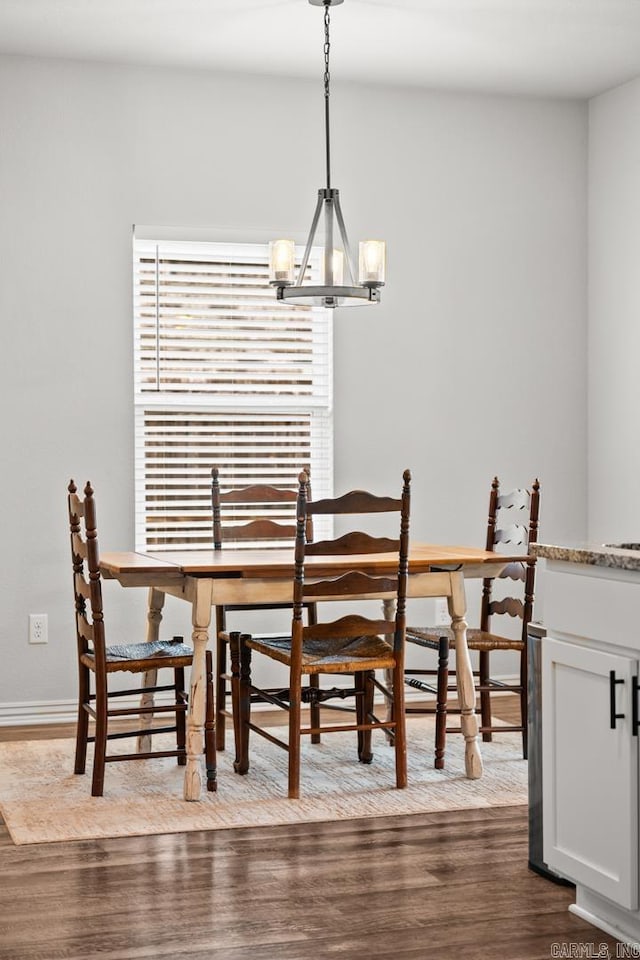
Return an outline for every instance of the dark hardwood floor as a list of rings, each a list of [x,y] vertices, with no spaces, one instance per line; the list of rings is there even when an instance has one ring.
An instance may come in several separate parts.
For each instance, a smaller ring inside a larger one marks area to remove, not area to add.
[[[612,958],[616,956],[615,941],[567,912],[574,890],[551,883],[527,869],[527,812],[524,806],[284,827],[241,829],[85,842],[14,846],[4,827],[0,826],[0,960],[257,960],[368,960],[539,960],[551,958],[554,944],[595,944],[608,944]],[[70,735],[70,728],[0,729],[0,739]]]

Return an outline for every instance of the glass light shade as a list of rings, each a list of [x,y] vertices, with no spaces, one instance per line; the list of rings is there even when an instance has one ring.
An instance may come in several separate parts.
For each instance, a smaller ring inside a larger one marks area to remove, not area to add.
[[[385,283],[386,263],[386,245],[384,241],[374,240],[360,241],[359,248],[359,282],[363,284],[372,284],[381,285]]]
[[[321,260],[321,283],[333,286],[340,286],[343,284],[344,272],[344,254],[342,250],[334,249],[331,258],[331,271],[332,275],[329,279],[325,275],[325,259],[323,254]]]
[[[270,281],[286,284],[291,284],[294,282],[295,260],[295,244],[293,240],[283,239],[271,241],[269,245],[269,255]]]

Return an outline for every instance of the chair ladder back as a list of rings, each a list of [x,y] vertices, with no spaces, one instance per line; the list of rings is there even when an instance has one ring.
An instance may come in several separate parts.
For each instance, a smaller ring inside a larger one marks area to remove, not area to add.
[[[277,487],[262,483],[255,484],[220,492],[219,468],[213,466],[211,487],[214,549],[220,550],[224,541],[260,541],[260,546],[278,545],[278,541],[294,539],[296,534],[294,514],[297,493],[296,489]],[[234,523],[223,523],[221,505],[235,506]],[[307,538],[313,540],[313,523],[310,519],[307,528]],[[282,507],[287,504],[292,504],[290,512]],[[273,520],[269,515],[270,511],[274,515]],[[311,496],[309,484],[308,499]],[[308,467],[303,470],[308,474]]]
[[[497,503],[497,510],[522,510],[530,512],[531,493],[526,489],[522,488],[516,488],[508,493],[498,496]]]
[[[68,487],[68,505],[76,618],[76,628],[78,647],[81,653],[87,652],[92,644],[97,666],[100,662],[104,663],[104,621],[95,506],[91,484],[87,481],[84,490],[84,499],[78,497],[75,482],[71,480]],[[91,620],[88,615],[87,600],[89,601]]]
[[[403,486],[400,509],[401,517],[398,582],[398,590],[395,621],[396,625],[395,641],[394,645],[397,654],[400,655],[404,646],[404,642],[406,627],[406,606],[408,579],[409,557],[410,490],[411,475],[409,470],[405,470],[403,476]]]
[[[492,552],[494,544],[494,534],[496,522],[498,497],[499,495],[499,480],[497,476],[492,481],[490,496],[487,529],[485,549]]]
[[[336,539],[317,541],[307,544],[305,551],[306,556],[369,554],[393,552],[398,552],[400,545],[399,539],[392,539],[385,537],[376,537],[360,531],[352,531]]]
[[[529,540],[529,532],[526,526],[519,524],[512,524],[504,527],[495,527],[493,541],[494,547],[500,544],[508,545],[510,552],[512,547],[527,547]]]
[[[88,557],[87,552],[87,544],[80,533],[72,531],[72,552],[78,555],[81,559],[86,561]]]
[[[396,599],[398,583],[397,578],[379,577],[366,574],[358,570],[353,570],[335,578],[308,581],[304,582],[303,594],[305,602],[325,600],[335,600],[344,597],[358,597],[362,599],[377,598],[383,596],[390,599]]]
[[[388,635],[396,632],[395,620],[376,619],[376,620],[358,615],[351,614],[334,621],[318,623],[302,627],[302,640],[313,639],[325,639],[337,636],[344,638],[354,638],[363,636]]]
[[[498,600],[490,600],[488,613],[491,618],[494,614],[503,615],[508,615],[512,617],[524,618],[524,604],[521,599],[512,597],[505,597]]]
[[[528,626],[532,618],[535,595],[535,578],[536,560],[533,556],[527,563],[524,593],[524,606],[522,636],[523,642],[526,643]],[[540,493],[540,484],[537,477],[532,486],[530,508],[529,533],[529,546],[537,542],[539,525]]]
[[[495,543],[495,532],[499,491],[499,479],[495,475],[491,486],[485,547],[486,551],[493,551]],[[488,578],[484,578],[482,589],[481,612],[480,628],[487,631],[490,620],[489,607],[491,600],[493,581]]]
[[[90,600],[90,585],[85,578],[83,572],[76,572],[74,582],[76,595],[80,595],[83,600]]]
[[[68,489],[69,493],[68,494],[69,514],[70,518],[73,516],[79,518],[84,516],[84,501],[77,495],[77,488],[73,480],[71,480]]]
[[[525,581],[527,565],[523,562],[513,561],[506,566],[500,575],[500,578],[505,579],[510,579],[516,581],[518,580],[523,582]]]
[[[256,518],[243,523],[239,523],[231,525],[221,525],[220,529],[221,537],[219,544],[215,549],[220,549],[223,542],[231,542],[235,546],[239,546],[239,540],[248,543],[258,542],[261,548],[268,548],[272,541],[274,548],[279,541],[295,539],[296,528],[293,523],[288,525],[266,518]]]
[[[68,514],[70,529],[70,537],[74,592],[76,633],[79,654],[86,652],[92,639],[90,625],[87,615],[87,603],[90,599],[90,587],[84,576],[84,566],[87,555],[86,543],[82,537],[81,523],[80,518],[84,516],[84,504],[77,494],[77,487],[72,479],[68,486]]]
[[[294,578],[293,601],[293,638],[295,642],[297,636],[302,637],[302,613],[304,601],[304,570],[306,539],[306,526],[309,506],[307,502],[308,480],[308,475],[304,470],[299,474],[296,507],[296,534],[294,550]]]
[[[531,491],[519,488],[505,494],[500,494],[499,479],[494,477],[490,494],[486,549],[492,551],[500,544],[508,544],[510,548],[518,546],[526,549],[537,540],[539,509],[539,480],[535,480]],[[494,579],[483,579],[480,629],[489,632],[491,619],[494,614],[516,617],[522,620],[523,638],[526,638],[526,630],[532,614],[534,594],[535,560],[531,559],[521,563],[513,562],[507,565],[498,578],[524,582],[523,598],[505,597],[499,600],[492,600]],[[517,523],[499,527],[498,520],[500,513],[528,510],[527,524]]]
[[[90,605],[91,585],[85,578],[83,557],[77,550],[79,536],[72,534],[72,555],[74,586],[76,633],[78,646],[81,653],[87,652],[93,648],[94,633],[92,624],[89,620],[87,606]]]
[[[308,502],[306,508],[309,515],[316,514],[363,514],[385,512],[400,511],[402,506],[402,499],[378,496],[361,490],[354,490],[334,499],[325,499]]]
[[[405,627],[408,568],[410,498],[410,472],[406,470],[403,476],[403,489],[401,498],[380,497],[360,490],[350,492],[333,500],[307,502],[307,478],[304,472],[300,473],[297,502],[297,532],[295,546],[293,624],[292,635],[300,641],[309,636],[329,636],[336,628],[336,624],[302,626],[302,611],[305,600],[338,599],[342,596],[379,597],[383,594],[396,600],[396,617],[390,621],[373,621],[360,617],[355,618],[361,627],[367,622],[374,633],[394,633],[396,650],[403,640]],[[305,538],[305,523],[309,513],[338,514],[358,514],[396,511],[401,514],[399,539],[371,536],[360,531],[352,531],[335,540],[306,543]],[[399,557],[397,578],[375,577],[354,569],[337,578],[316,579],[311,583],[305,583],[305,557],[328,555],[356,555],[397,552]]]

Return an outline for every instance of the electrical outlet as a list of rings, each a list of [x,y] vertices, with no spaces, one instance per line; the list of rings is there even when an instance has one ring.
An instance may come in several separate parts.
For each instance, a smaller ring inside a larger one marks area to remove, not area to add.
[[[435,626],[450,626],[451,622],[451,618],[449,614],[447,599],[445,598],[438,598],[434,600],[435,606]]]
[[[44,644],[48,642],[48,619],[47,614],[29,614],[29,644]]]

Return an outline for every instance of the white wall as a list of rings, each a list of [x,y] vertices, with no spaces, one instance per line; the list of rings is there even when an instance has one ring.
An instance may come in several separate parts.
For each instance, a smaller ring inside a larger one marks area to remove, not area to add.
[[[637,373],[640,353],[640,272],[638,266],[640,251],[640,79],[591,100],[589,107],[589,358],[588,366],[589,386],[589,536],[596,541],[640,540],[640,378]]]
[[[0,703],[66,699],[74,696],[75,666],[65,499],[67,479],[92,480],[97,490],[102,548],[125,549],[133,546],[131,228],[133,223],[229,227],[236,230],[306,231],[323,173],[321,92],[317,83],[5,57],[0,59],[0,281],[2,432],[2,587]],[[586,521],[585,319],[586,109],[582,103],[455,95],[341,84],[337,77],[332,88],[334,171],[352,241],[372,232],[389,242],[389,284],[380,307],[339,312],[335,324],[336,491],[366,485],[384,492],[399,488],[403,468],[413,468],[413,537],[438,542],[483,542],[489,482],[497,472],[508,487],[542,478],[544,539],[582,538]],[[108,630],[144,622],[144,598],[108,584]],[[27,613],[48,612],[51,642],[43,648],[27,645]],[[188,632],[188,612],[175,602],[166,621],[169,631]]]

